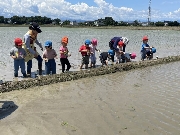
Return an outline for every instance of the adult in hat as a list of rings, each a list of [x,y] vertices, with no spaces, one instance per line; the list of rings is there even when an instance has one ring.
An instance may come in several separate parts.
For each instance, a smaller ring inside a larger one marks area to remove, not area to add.
[[[34,44],[36,43],[41,49],[43,52],[43,48],[41,44],[37,39],[37,35],[42,32],[39,25],[36,23],[34,22],[30,24],[28,32],[24,35],[23,40],[24,40],[23,43],[22,47],[24,48],[27,54],[25,58],[25,62],[27,62],[27,74],[31,74],[32,63],[32,59],[35,58],[38,62],[38,66],[40,76],[42,73],[42,63],[43,59],[42,58],[36,50],[36,48]]]

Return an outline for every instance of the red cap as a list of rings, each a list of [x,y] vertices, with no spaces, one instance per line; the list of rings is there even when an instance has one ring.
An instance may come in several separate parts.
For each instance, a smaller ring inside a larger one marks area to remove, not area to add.
[[[145,36],[143,37],[143,41],[148,40],[148,38],[149,37]]]
[[[16,44],[14,45],[21,46],[23,44],[22,40],[19,38],[15,38],[14,42]]]
[[[119,41],[118,44],[118,45],[122,47],[123,45],[124,47],[124,45],[123,41]]]

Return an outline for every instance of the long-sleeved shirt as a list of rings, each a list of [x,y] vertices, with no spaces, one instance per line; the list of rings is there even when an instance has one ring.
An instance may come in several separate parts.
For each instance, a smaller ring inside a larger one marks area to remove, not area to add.
[[[30,36],[27,32],[24,36],[24,41],[26,45],[27,50],[32,54],[34,55],[36,52],[35,53],[34,49],[31,48],[30,43]],[[41,49],[42,47],[42,46],[40,42],[36,39],[35,42]]]
[[[118,46],[118,42],[121,41],[123,41],[124,45],[123,48],[123,52],[125,52],[125,48],[129,41],[126,37],[115,37],[110,40],[113,41],[114,41],[113,47],[115,51],[119,51],[119,48],[116,46]]]
[[[122,37],[114,37],[114,38],[110,40],[113,41],[114,41],[113,48],[117,51],[119,51],[119,48],[116,46],[118,46],[118,42],[121,41],[122,41]]]

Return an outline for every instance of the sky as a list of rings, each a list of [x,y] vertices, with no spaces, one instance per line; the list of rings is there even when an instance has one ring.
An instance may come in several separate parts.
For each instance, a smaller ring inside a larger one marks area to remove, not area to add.
[[[151,13],[150,17],[151,21],[180,21],[180,0],[151,0],[150,4],[149,3],[150,0],[0,0],[0,16],[11,17],[15,15],[28,17],[31,16],[45,16],[53,19],[58,18],[62,20],[82,20],[91,21],[107,17],[112,17],[116,21],[135,21],[133,20],[147,21],[149,13],[148,7],[150,5],[151,9]]]

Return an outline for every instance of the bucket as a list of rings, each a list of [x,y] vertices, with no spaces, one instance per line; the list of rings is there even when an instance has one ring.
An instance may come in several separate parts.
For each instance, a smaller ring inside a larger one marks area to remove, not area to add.
[[[152,48],[152,53],[156,53],[156,48]]]

